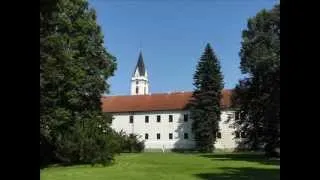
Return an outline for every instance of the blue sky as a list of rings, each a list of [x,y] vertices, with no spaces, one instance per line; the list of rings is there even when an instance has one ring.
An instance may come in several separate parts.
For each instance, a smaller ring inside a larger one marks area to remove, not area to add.
[[[117,69],[114,76],[107,81],[111,84],[110,94],[115,95],[122,95],[129,94],[130,90],[130,79],[138,59],[139,50],[142,50],[145,64],[149,75],[150,87],[150,92],[154,93],[174,91],[193,91],[193,76],[198,61],[204,49],[206,42],[211,44],[220,61],[223,75],[225,88],[233,88],[239,79],[244,76],[240,73],[239,65],[240,61],[239,55],[241,38],[241,31],[246,27],[248,18],[253,16],[259,11],[264,8],[269,9],[279,1],[275,0],[196,0],[198,1],[184,0],[171,1],[165,0],[155,0],[151,1],[143,0],[89,0],[90,4],[96,9],[99,24],[102,28],[105,40],[105,46],[111,54],[117,57]]]

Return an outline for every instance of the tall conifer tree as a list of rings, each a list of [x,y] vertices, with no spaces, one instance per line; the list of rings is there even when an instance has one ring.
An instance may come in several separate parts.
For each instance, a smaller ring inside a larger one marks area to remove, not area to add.
[[[194,83],[195,89],[193,93],[193,99],[190,104],[190,113],[193,120],[192,128],[195,137],[197,150],[204,152],[212,152],[214,149],[214,144],[216,140],[216,134],[218,133],[219,129],[220,114],[221,114],[220,108],[221,92],[223,88],[223,77],[220,70],[220,64],[213,50],[209,44],[207,44],[198,64],[194,76]]]

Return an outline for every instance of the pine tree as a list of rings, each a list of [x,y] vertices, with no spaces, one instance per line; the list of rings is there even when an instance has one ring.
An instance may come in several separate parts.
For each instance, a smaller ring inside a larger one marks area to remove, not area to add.
[[[108,85],[105,80],[112,75],[116,67],[115,58],[111,54],[107,52],[103,44],[103,36],[100,28],[96,21],[96,14],[94,10],[89,8],[87,0],[43,0],[40,4],[40,112],[40,147],[49,147],[49,156],[53,156],[60,161],[70,163],[82,162],[87,163],[100,163],[104,164],[111,161],[114,153],[111,137],[113,132],[110,128],[111,118],[103,113],[101,107],[101,95],[108,90]],[[43,152],[45,157],[48,153]]]
[[[248,78],[241,80],[235,89],[234,102],[241,112],[241,116],[240,120],[236,122],[242,131],[246,132],[247,136],[247,140],[243,142],[253,149],[258,149],[263,146],[268,154],[269,153],[275,150],[274,149],[280,146],[280,6],[276,5],[273,9],[260,11],[254,18],[250,18],[248,22],[248,28],[242,32],[242,36],[243,40],[242,47],[240,52],[241,62],[240,66],[242,73],[248,75]]]
[[[221,111],[220,108],[221,93],[223,86],[223,78],[220,69],[220,64],[210,45],[211,44],[207,44],[198,64],[196,71],[194,75],[194,83],[195,89],[193,93],[193,99],[190,104],[190,115],[193,120],[192,129],[195,137],[196,143],[196,149],[202,152],[212,152],[214,149],[214,144],[216,140],[216,135],[219,130],[219,124]]]

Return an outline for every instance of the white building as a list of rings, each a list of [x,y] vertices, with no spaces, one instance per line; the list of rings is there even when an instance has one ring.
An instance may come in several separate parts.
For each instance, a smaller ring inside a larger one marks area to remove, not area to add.
[[[192,95],[192,92],[185,92],[163,93],[150,94],[148,76],[143,60],[142,54],[140,52],[138,61],[131,80],[131,95],[125,96],[107,96],[102,99],[104,112],[108,112],[113,114],[114,118],[112,126],[117,132],[122,130],[129,134],[132,133],[140,135],[141,139],[145,140],[145,145],[146,149],[174,149],[189,149],[195,146],[191,129],[192,119],[189,118],[189,112],[186,107]],[[231,90],[222,90],[222,96],[221,105],[223,109],[221,116],[220,131],[217,135],[217,140],[215,144],[215,149],[232,149],[236,148],[238,139],[240,135],[232,126],[235,116],[235,112],[229,109],[230,105]]]

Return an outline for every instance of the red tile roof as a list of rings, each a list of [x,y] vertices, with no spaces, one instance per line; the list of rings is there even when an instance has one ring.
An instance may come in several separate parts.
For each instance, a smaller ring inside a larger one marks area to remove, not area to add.
[[[192,92],[176,92],[172,93],[166,93],[147,95],[140,95],[118,96],[106,96],[102,98],[102,107],[104,112],[111,112],[115,113],[120,112],[138,112],[153,111],[176,110],[181,110],[185,109],[188,103],[192,96]],[[222,95],[221,104],[224,109],[230,107],[231,101],[231,96],[232,90],[226,89],[222,91]]]

